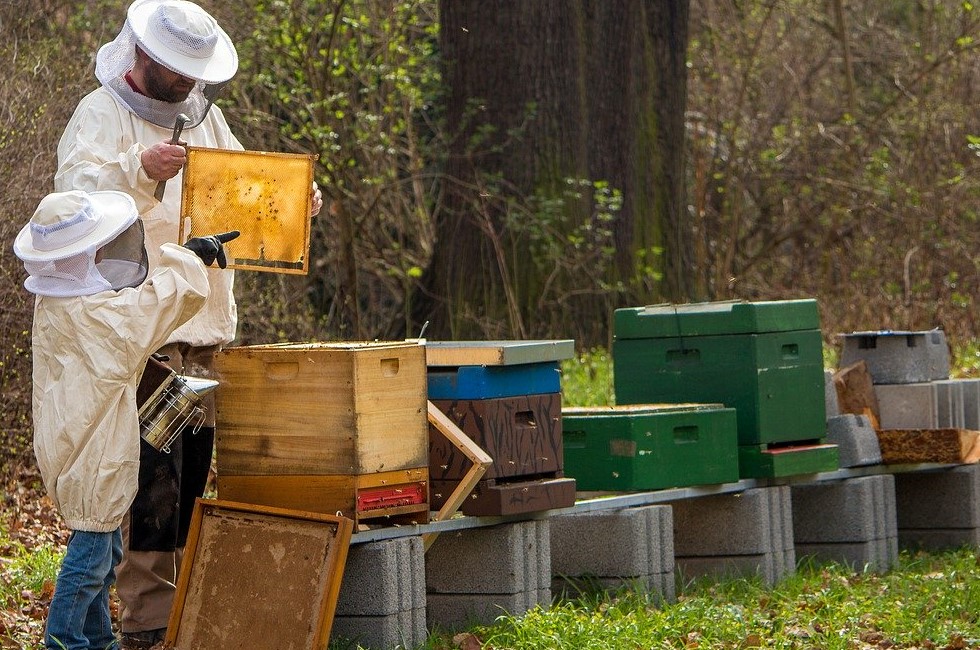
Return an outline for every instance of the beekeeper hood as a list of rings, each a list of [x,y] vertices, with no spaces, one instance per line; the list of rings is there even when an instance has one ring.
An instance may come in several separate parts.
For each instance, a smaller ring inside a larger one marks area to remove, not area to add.
[[[96,76],[124,107],[140,117],[165,128],[173,127],[177,113],[185,113],[190,119],[189,129],[203,120],[210,105],[203,94],[204,86],[223,83],[234,77],[238,67],[238,56],[232,41],[212,16],[193,3],[185,0],[136,0],[128,9],[126,22],[116,38],[99,49],[96,62]],[[134,91],[125,80],[125,76],[135,65],[137,45],[156,62],[174,72],[199,82],[183,102],[174,103],[157,100]]]
[[[146,279],[148,266],[143,237],[143,229],[134,200],[127,194],[116,191],[69,191],[50,194],[42,199],[30,221],[18,234],[14,243],[14,252],[22,260],[29,274],[24,287],[37,295],[62,297],[90,295],[104,291],[138,286]]]

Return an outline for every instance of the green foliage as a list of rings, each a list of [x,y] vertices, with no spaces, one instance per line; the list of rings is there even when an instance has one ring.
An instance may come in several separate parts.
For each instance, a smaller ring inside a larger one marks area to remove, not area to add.
[[[611,354],[600,348],[593,349],[579,353],[574,358],[561,361],[562,387],[562,406],[608,406],[614,404],[613,377],[613,366]]]
[[[26,611],[37,606],[37,601],[49,600],[63,555],[63,547],[51,544],[43,544],[28,549],[23,543],[12,539],[4,525],[0,522],[0,612]],[[42,650],[44,619],[32,620],[27,624],[15,626],[6,624],[7,620],[0,616],[0,647],[18,647],[24,650]],[[16,646],[3,644],[4,640],[17,644]]]
[[[234,100],[227,104],[247,148],[309,152],[318,154],[316,178],[325,195],[325,209],[313,224],[309,276],[303,288],[286,287],[269,278],[255,278],[248,289],[263,296],[259,301],[300,307],[296,312],[286,308],[276,327],[255,327],[250,335],[260,340],[279,336],[280,331],[324,338],[375,338],[397,329],[409,308],[408,299],[432,252],[432,167],[441,155],[430,146],[438,119],[433,107],[439,92],[438,61],[434,54],[437,31],[434,3],[392,0],[262,1],[221,8],[235,24],[241,64]],[[264,311],[244,301],[243,317],[261,320]]]
[[[980,340],[975,339],[972,339],[953,345],[951,351],[951,376],[956,377],[963,377],[976,378],[980,377]]]

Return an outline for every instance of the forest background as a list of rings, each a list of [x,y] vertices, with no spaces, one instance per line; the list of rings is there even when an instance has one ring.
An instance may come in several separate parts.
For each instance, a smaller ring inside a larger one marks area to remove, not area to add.
[[[412,337],[431,319],[430,338],[574,338],[579,350],[611,347],[613,310],[664,301],[817,299],[826,347],[835,347],[837,332],[942,329],[959,354],[978,353],[976,308],[980,293],[980,114],[980,9],[962,0],[621,0],[413,0],[201,0],[236,41],[242,65],[219,102],[242,143],[250,150],[317,153],[316,177],[328,204],[313,224],[308,276],[238,272],[236,289],[241,324],[238,344]],[[0,461],[24,461],[30,454],[30,336],[32,297],[22,287],[25,271],[10,249],[13,238],[51,187],[58,139],[78,99],[95,87],[94,52],[117,33],[129,2],[101,0],[0,0],[0,169],[3,177],[0,222]],[[563,164],[591,157],[612,161],[608,178],[589,173],[597,167]],[[590,108],[577,113],[569,95]],[[625,133],[630,156],[619,159]]]

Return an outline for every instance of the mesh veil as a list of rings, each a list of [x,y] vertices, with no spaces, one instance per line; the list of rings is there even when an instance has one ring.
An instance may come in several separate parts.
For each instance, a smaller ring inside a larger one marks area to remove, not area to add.
[[[116,38],[100,47],[96,59],[96,76],[105,88],[126,108],[139,117],[164,128],[172,128],[178,113],[185,113],[190,119],[190,125],[196,125],[204,119],[209,104],[203,94],[204,83],[199,82],[183,102],[175,103],[161,101],[140,94],[134,91],[125,80],[125,74],[132,69],[136,61],[136,48],[138,41],[128,19]],[[161,61],[154,59],[158,63],[169,68]]]
[[[30,275],[25,282],[25,288],[38,295],[57,297],[66,297],[90,295],[104,291],[138,286],[146,279],[148,267],[147,258],[143,240],[143,222],[138,219],[114,239],[100,248],[92,247],[81,253],[60,259],[41,262],[24,262],[25,268]]]

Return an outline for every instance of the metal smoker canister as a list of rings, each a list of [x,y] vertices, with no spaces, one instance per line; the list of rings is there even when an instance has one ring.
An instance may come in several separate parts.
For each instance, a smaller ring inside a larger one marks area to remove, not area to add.
[[[157,450],[169,453],[171,444],[186,426],[195,426],[195,431],[200,428],[204,411],[200,405],[203,398],[214,390],[218,385],[217,381],[195,377],[179,375],[172,372],[142,405],[139,409],[140,434],[143,439]]]

